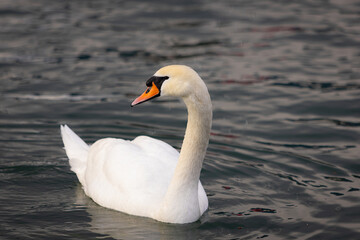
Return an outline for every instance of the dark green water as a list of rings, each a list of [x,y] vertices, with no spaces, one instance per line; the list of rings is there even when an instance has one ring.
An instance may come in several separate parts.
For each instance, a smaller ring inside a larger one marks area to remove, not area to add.
[[[295,239],[360,239],[360,82],[360,5],[358,1],[207,1],[111,1],[77,1],[3,0],[0,4],[0,239]],[[70,170],[60,137],[59,125],[66,123],[90,144],[103,137],[116,137],[130,139],[143,134],[158,138],[180,149],[186,122],[186,111],[183,104],[177,100],[163,99],[130,108],[131,101],[145,89],[145,81],[160,67],[169,64],[186,64],[197,70],[207,84],[212,97],[214,114],[212,134],[201,177],[202,182],[209,198],[210,209],[197,223],[183,225],[169,225],[149,219],[131,216],[100,207],[85,196],[75,176]]]

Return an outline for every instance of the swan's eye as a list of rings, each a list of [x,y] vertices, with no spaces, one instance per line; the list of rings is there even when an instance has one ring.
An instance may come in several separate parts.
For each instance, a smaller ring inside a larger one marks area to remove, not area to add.
[[[154,83],[160,90],[162,83],[166,80],[170,78],[167,76],[152,76],[151,78],[147,80],[146,85],[146,86],[151,87],[153,82],[154,82]]]

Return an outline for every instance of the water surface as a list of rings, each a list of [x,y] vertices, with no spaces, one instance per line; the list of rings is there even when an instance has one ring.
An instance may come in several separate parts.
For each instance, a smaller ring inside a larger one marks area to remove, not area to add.
[[[359,20],[360,6],[357,1],[306,1],[299,2],[277,1],[183,1],[179,3],[174,1],[78,1],[4,0],[0,4],[0,235],[2,239],[267,239],[360,239],[360,233],[360,144],[360,59]],[[209,198],[210,208],[197,223],[182,225],[165,224],[150,219],[131,216],[101,207],[85,196],[74,174],[70,170],[60,137],[59,125],[66,123],[89,144],[103,137],[116,137],[130,139],[143,134],[163,140],[180,149],[186,123],[186,111],[182,102],[171,99],[161,99],[130,109],[130,102],[145,89],[145,81],[160,67],[169,64],[185,64],[193,67],[207,83],[212,98],[214,114],[212,134],[201,177],[202,182]]]

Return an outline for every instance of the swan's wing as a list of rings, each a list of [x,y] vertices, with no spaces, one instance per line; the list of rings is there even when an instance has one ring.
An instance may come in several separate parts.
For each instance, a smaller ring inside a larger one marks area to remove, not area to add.
[[[146,192],[150,191],[152,187],[162,187],[166,188],[172,176],[178,160],[179,154],[175,149],[165,142],[146,136],[140,136],[132,141],[126,141],[119,139],[114,139],[113,143],[108,152],[108,158],[106,161],[106,169],[109,175],[113,175],[116,179],[112,181],[121,184],[122,189],[135,189],[141,191],[141,188],[146,187]]]
[[[93,144],[90,149],[87,168],[86,177],[87,194],[101,205],[136,215],[147,216],[148,209],[153,207],[160,203],[165,194],[175,169],[179,154],[176,150],[169,145],[161,141],[148,137],[142,136],[131,141],[127,141],[120,139],[102,139]]]
[[[157,158],[162,161],[173,161],[177,162],[179,156],[179,152],[170,145],[160,140],[146,136],[139,136],[133,140],[132,143],[140,147],[146,154],[146,155],[151,156]]]

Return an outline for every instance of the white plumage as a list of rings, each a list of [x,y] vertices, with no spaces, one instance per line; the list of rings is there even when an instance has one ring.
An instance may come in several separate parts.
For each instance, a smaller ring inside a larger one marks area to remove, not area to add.
[[[140,136],[131,141],[121,139],[107,138],[97,141],[90,147],[67,126],[61,126],[61,133],[67,155],[71,166],[71,170],[75,172],[87,195],[100,205],[106,207],[134,215],[148,217],[164,222],[175,223],[186,223],[198,220],[208,206],[208,200],[204,189],[199,180],[200,172],[208,142],[212,115],[210,98],[206,86],[196,72],[185,66],[176,65],[162,68],[154,76],[168,76],[169,78],[160,84],[156,83],[159,88],[159,95],[171,95],[183,98],[187,106],[189,115],[187,128],[182,148],[181,153],[165,142],[146,136]],[[142,95],[142,99],[134,100],[135,105],[154,97],[146,95],[148,91],[157,87],[153,85]],[[186,85],[186,89],[180,86],[178,84]]]

